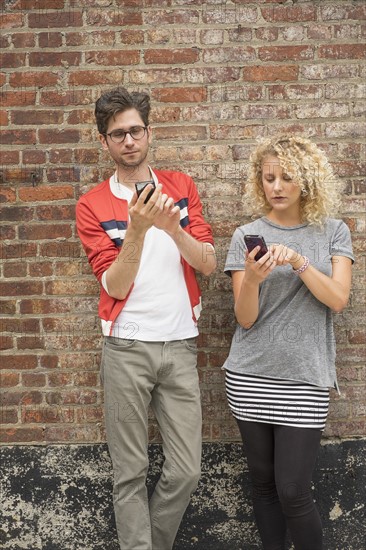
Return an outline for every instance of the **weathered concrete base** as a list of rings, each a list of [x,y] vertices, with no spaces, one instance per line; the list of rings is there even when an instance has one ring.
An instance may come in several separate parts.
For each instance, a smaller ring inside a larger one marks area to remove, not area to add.
[[[0,536],[0,547],[5,550],[118,550],[112,503],[112,471],[106,444],[71,446],[24,446],[2,447],[1,452],[1,488],[2,512]],[[176,540],[174,550],[256,550],[261,548],[252,515],[248,473],[239,443],[223,444],[208,443],[204,445],[203,472],[199,487],[193,496]],[[365,440],[355,440],[324,444],[321,448],[314,480],[314,497],[317,502],[324,525],[324,549],[329,550],[360,550],[366,547],[364,538],[365,514]],[[151,445],[150,450],[151,466],[148,477],[148,486],[151,491],[158,477],[163,458],[159,445]]]

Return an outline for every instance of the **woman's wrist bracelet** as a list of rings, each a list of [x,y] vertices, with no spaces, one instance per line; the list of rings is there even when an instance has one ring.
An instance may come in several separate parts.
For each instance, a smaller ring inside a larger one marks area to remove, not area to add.
[[[304,256],[304,262],[301,267],[295,270],[296,269],[293,269],[294,273],[298,275],[302,274],[308,267],[310,263],[310,261],[308,257]]]

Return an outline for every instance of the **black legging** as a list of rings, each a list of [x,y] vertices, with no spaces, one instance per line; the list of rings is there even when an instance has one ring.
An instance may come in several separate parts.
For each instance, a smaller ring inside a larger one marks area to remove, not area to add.
[[[243,441],[244,452],[247,458],[248,466],[253,488],[253,508],[264,550],[285,550],[286,524],[289,530],[296,550],[322,550],[322,528],[320,518],[310,491],[311,478],[320,444],[321,431],[317,429],[299,428],[237,420]]]

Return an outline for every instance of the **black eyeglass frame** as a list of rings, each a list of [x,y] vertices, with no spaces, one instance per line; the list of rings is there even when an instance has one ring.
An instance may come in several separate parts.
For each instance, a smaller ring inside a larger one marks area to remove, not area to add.
[[[128,131],[120,130],[113,130],[113,131],[109,133],[105,133],[102,135],[110,137],[111,141],[117,144],[120,144],[124,142],[126,138],[127,134],[129,134],[133,140],[138,140],[143,139],[148,129],[148,126],[134,126],[133,128]],[[116,131],[124,132],[124,136],[122,140],[123,141],[115,142],[113,139],[111,135],[112,133]],[[143,135],[141,137],[137,138],[134,137],[131,132],[136,128],[143,129],[144,131]]]

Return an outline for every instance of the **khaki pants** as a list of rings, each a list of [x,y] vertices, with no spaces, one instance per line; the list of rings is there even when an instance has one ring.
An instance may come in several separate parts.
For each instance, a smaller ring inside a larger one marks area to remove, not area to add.
[[[108,445],[113,465],[114,475],[113,501],[119,540],[121,550],[171,550],[178,529],[192,492],[196,489],[200,475],[201,447],[201,410],[198,377],[196,366],[197,351],[194,339],[168,342],[146,342],[105,337],[101,373],[105,393],[105,413]],[[155,414],[163,441],[164,462],[161,476],[149,502],[147,496],[146,479],[148,467],[148,407],[150,403]]]

